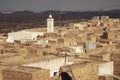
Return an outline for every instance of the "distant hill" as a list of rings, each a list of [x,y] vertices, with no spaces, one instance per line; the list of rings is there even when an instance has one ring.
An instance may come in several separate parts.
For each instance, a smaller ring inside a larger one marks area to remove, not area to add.
[[[10,32],[14,29],[16,31],[27,29],[42,27],[46,27],[46,19],[49,15],[51,13],[54,18],[56,22],[55,23],[56,26],[61,25],[61,26],[65,24],[67,24],[71,22],[80,22],[82,20],[87,21],[88,19],[92,19],[93,16],[110,16],[110,18],[120,18],[120,10],[112,10],[106,11],[102,10],[98,11],[86,11],[82,12],[78,11],[60,11],[50,10],[48,11],[44,11],[39,13],[30,11],[21,11],[11,12],[13,13],[9,12],[0,12],[0,33],[6,33]],[[61,22],[59,21],[60,19],[61,21]]]
[[[23,20],[21,21],[28,20],[43,19],[45,19],[49,16],[50,12],[57,21],[59,17],[60,16],[61,16],[61,19],[65,20],[76,19],[80,19],[85,18],[86,19],[90,19],[94,16],[104,16],[102,15],[110,16],[112,18],[120,18],[120,10],[118,9],[116,10],[112,10],[106,11],[100,10],[102,11],[86,11],[82,12],[78,11],[64,11],[58,12],[60,11],[53,11],[55,10],[51,11],[45,11],[40,13],[36,13],[31,11],[17,11],[13,13],[9,14],[5,14],[1,12],[0,13],[0,21],[8,21]],[[61,15],[59,15],[60,13]]]

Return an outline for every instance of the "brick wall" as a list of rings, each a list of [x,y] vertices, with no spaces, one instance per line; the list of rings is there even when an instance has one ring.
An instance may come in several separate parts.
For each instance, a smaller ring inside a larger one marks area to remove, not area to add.
[[[65,65],[65,58],[63,57],[59,58],[47,59],[45,60],[36,62],[22,65],[28,67],[33,67],[46,69],[50,70],[50,77],[53,77],[55,72],[59,72],[59,69],[60,67]],[[68,62],[68,58],[66,58],[66,65]]]
[[[31,74],[17,71],[15,71],[3,70],[2,73],[3,80],[32,80],[32,75]]]
[[[31,68],[33,67],[29,68],[27,67],[23,67],[21,68],[17,69],[19,68],[15,69],[16,68],[12,69],[7,69],[2,71],[2,77],[3,79],[1,80],[49,80],[50,79],[49,74],[50,74],[49,70],[42,69],[38,68]]]
[[[89,58],[96,60],[97,60],[110,61],[110,53],[106,52],[106,53],[103,52],[98,54],[89,55]]]
[[[87,62],[83,62],[83,63],[76,64],[67,66],[66,67],[62,67],[60,70],[61,76],[61,80],[65,80],[63,79],[67,80],[68,78],[72,80],[98,80],[98,74],[97,76],[98,72],[98,69],[96,64]]]
[[[87,53],[88,55],[95,54],[105,51],[111,51],[116,49],[116,47],[113,43],[112,45],[109,45],[98,48],[91,50],[87,51]]]

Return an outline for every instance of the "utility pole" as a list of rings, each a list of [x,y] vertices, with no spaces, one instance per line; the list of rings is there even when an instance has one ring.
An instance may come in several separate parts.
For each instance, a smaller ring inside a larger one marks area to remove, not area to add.
[[[67,64],[67,53],[65,51],[65,67]]]

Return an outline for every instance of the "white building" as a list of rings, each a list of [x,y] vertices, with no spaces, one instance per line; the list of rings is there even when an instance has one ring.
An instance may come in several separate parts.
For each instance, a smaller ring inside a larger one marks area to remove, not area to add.
[[[103,62],[99,64],[98,65],[98,75],[101,76],[109,75],[113,75],[114,70],[114,66],[112,61],[108,61],[110,62]]]
[[[75,23],[74,25],[74,29],[78,29],[83,30],[83,28],[81,24],[79,23]]]
[[[47,19],[47,32],[54,32],[54,18],[53,20],[51,13]]]
[[[100,20],[100,16],[93,16],[92,20]]]
[[[42,32],[27,32],[23,31],[25,32],[16,32],[8,33],[8,37],[6,41],[7,42],[11,42],[11,43],[15,41],[16,40],[36,40],[38,35],[43,36],[45,34]]]
[[[75,46],[69,47],[75,50],[75,53],[84,53],[84,49],[83,45],[78,45],[80,46]]]
[[[86,49],[87,51],[92,49],[96,49],[97,45],[97,43],[96,42],[92,42],[88,41],[87,43],[86,41]]]
[[[48,59],[49,58],[47,58],[42,61],[39,61],[38,59],[38,61],[26,64],[22,65],[24,66],[31,67],[41,68],[50,70],[50,77],[52,77],[59,73],[59,70],[61,66],[64,66],[69,64],[72,62],[68,62],[68,58],[66,58],[66,62],[65,63],[65,58],[63,57],[58,57],[54,58],[56,57],[52,57]]]
[[[109,16],[101,16],[101,20],[108,20],[109,18]]]
[[[73,30],[74,28],[74,30],[78,29],[82,31],[83,29],[84,31],[84,28],[88,26],[88,22],[81,22],[79,23],[75,23],[74,26]]]

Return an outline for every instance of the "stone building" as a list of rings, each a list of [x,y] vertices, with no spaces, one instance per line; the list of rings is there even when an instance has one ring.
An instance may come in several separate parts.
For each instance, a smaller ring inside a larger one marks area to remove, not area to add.
[[[90,62],[82,62],[80,63],[71,65],[63,67],[61,67],[60,72],[60,80],[98,80],[98,76],[97,73],[98,75],[98,70],[97,65]]]
[[[89,41],[87,42],[86,43],[86,51],[93,49],[96,49],[97,45],[97,43]]]
[[[70,48],[74,49],[75,52],[73,53],[84,53],[85,51],[84,45],[80,45],[78,46],[71,46]]]
[[[99,52],[101,53],[93,54],[89,55],[89,58],[92,59],[97,60],[110,61],[110,56],[111,54],[107,52]]]
[[[81,62],[74,64],[63,67],[60,68],[60,80],[107,80],[105,79],[101,79],[104,77],[106,78],[106,76],[109,76],[113,75],[113,62],[96,61],[85,61]],[[113,79],[108,79],[111,80]]]
[[[41,68],[50,70],[50,77],[52,77],[59,73],[59,69],[62,65],[63,66],[67,65],[68,61],[68,58],[65,59],[63,56],[63,58],[57,57],[49,57],[51,58],[47,58],[39,61],[39,60],[35,62],[32,62],[24,64],[23,66],[32,67]]]
[[[120,74],[120,52],[116,51],[118,52],[113,52],[111,55],[111,60],[114,61],[114,75],[115,75],[119,76]]]
[[[9,69],[11,68],[9,68],[2,71],[2,80],[40,80],[38,79],[45,80],[49,80],[50,79],[49,75],[50,71],[46,69],[37,68],[29,67],[20,67],[16,68]]]
[[[77,43],[76,38],[74,37],[68,37],[64,38],[58,38],[58,44],[62,44],[68,46],[72,45],[76,45]]]
[[[93,15],[92,20],[100,20],[100,16],[94,16]]]

